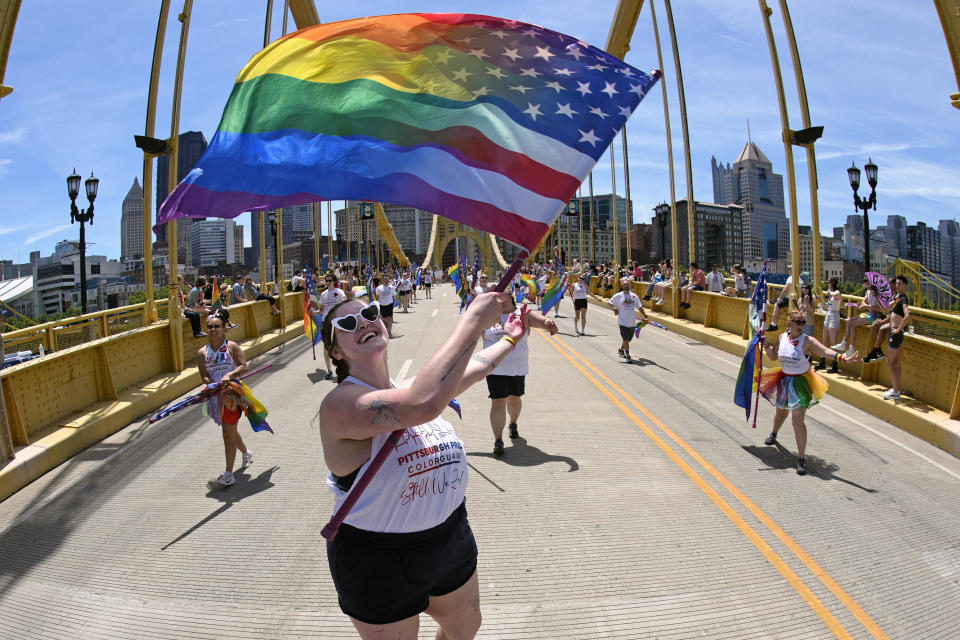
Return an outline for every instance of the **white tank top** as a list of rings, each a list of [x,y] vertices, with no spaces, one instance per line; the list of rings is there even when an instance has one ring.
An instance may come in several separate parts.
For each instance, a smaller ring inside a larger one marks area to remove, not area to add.
[[[786,332],[780,335],[778,350],[778,355],[783,373],[790,375],[801,375],[807,372],[810,365],[803,351],[803,346],[806,335],[802,334],[796,339],[791,339]]]
[[[587,298],[587,290],[585,285],[579,282],[575,282],[572,286],[573,294],[574,299],[578,300]]]
[[[450,424],[440,417],[423,424],[407,428],[396,446],[345,519],[346,524],[368,531],[387,533],[408,533],[429,529],[443,523],[464,500],[468,476],[468,468],[463,444]],[[360,478],[388,438],[389,433],[382,433],[372,437],[370,457],[357,472],[356,479]],[[332,474],[328,472],[327,483],[335,495],[334,513],[341,505],[348,495],[338,487]],[[349,375],[344,381],[372,389],[376,388]]]
[[[205,367],[210,377],[213,382],[219,382],[225,375],[237,367],[228,349],[228,341],[225,340],[223,344],[220,348],[214,351],[209,344],[206,346]]]

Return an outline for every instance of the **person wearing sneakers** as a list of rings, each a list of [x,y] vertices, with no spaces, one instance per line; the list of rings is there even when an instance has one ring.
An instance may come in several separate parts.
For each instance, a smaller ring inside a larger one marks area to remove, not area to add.
[[[320,294],[320,305],[321,327],[323,319],[330,310],[339,303],[347,300],[347,296],[343,290],[337,287],[336,279],[332,273],[328,273],[324,278],[325,289]],[[324,348],[324,356],[327,373],[324,379],[331,379],[333,374],[333,370],[331,362],[331,357],[328,351]]]
[[[513,317],[496,343],[474,354],[476,342],[483,330],[512,309],[509,293],[490,293],[479,295],[461,316],[450,335],[410,382],[399,388],[391,379],[388,364],[389,335],[379,317],[380,305],[353,300],[338,304],[326,315],[321,334],[337,368],[338,386],[324,397],[317,413],[324,458],[328,468],[327,483],[335,498],[334,511],[340,508],[373,459],[396,430],[401,434],[388,445],[389,460],[376,472],[332,540],[326,543],[327,557],[340,608],[349,617],[361,638],[417,638],[421,612],[426,612],[437,621],[439,638],[474,638],[481,624],[476,542],[468,520],[465,498],[469,470],[464,444],[441,414],[453,397],[479,381],[525,341],[524,313]]]
[[[425,291],[425,297],[428,299],[432,299],[431,290],[433,278],[433,270],[428,268],[424,268],[422,272],[422,285]]]
[[[587,298],[587,287],[584,276],[582,272],[569,289],[570,296],[573,301],[575,314],[574,319],[574,326],[575,332],[579,335],[584,335],[588,303]],[[580,327],[576,327],[579,321]]]
[[[640,298],[631,290],[631,278],[620,279],[621,291],[612,296],[608,302],[617,316],[620,334],[622,342],[621,347],[618,351],[618,355],[624,358],[628,363],[632,362],[629,350],[629,343],[633,339],[637,323],[637,313],[641,314],[642,318],[646,323],[647,317]]]
[[[687,285],[681,287],[681,301],[679,305],[682,308],[690,308],[691,304],[692,292],[697,291],[703,291],[706,286],[706,279],[705,274],[695,261],[690,263],[691,271],[689,281]]]
[[[247,368],[243,352],[236,342],[226,340],[223,328],[223,319],[215,314],[207,317],[208,344],[197,351],[196,362],[204,386],[231,380],[245,373]],[[228,389],[223,389],[220,393],[217,402],[215,421],[219,418],[224,445],[226,468],[216,481],[225,487],[235,483],[233,471],[237,450],[242,453],[241,469],[247,467],[253,460],[253,453],[246,447],[236,427],[241,414],[237,393]]]
[[[490,419],[491,428],[494,436],[493,454],[500,455],[505,451],[502,437],[507,416],[509,416],[509,438],[514,439],[519,437],[517,424],[522,407],[522,397],[525,391],[525,377],[529,372],[529,353],[527,341],[522,341],[486,378],[489,395],[491,400]],[[512,314],[503,314],[498,323],[485,330],[482,335],[484,349],[501,339],[513,316],[525,313],[525,326],[544,329],[554,336],[558,331],[555,321],[546,318],[539,310],[525,311],[526,304],[519,310],[514,307]]]
[[[894,283],[896,293],[889,317],[888,356],[887,362],[892,384],[891,388],[883,394],[884,399],[896,400],[900,398],[901,391],[900,387],[901,377],[901,350],[904,334],[910,322],[909,300],[906,294],[908,286],[907,278],[903,275],[897,275]]]
[[[804,313],[798,309],[789,313],[789,324],[786,331],[780,334],[776,348],[764,338],[762,344],[769,359],[780,361],[781,366],[762,372],[757,391],[776,408],[772,431],[763,443],[769,446],[777,444],[777,434],[790,414],[798,451],[797,474],[802,475],[807,473],[805,454],[807,439],[807,432],[804,420],[807,408],[818,403],[828,387],[826,380],[810,368],[809,355],[819,355],[843,362],[856,360],[860,355],[855,351],[848,355],[839,353],[824,346],[811,335],[803,332],[807,323]]]
[[[847,320],[844,336],[840,343],[830,346],[834,350],[844,352],[852,352],[856,334],[856,327],[863,325],[870,326],[879,318],[883,317],[883,309],[877,296],[876,286],[869,286],[859,308],[861,312],[855,317]]]
[[[823,338],[822,343],[825,345],[835,343],[840,323],[840,310],[842,303],[842,294],[839,290],[838,277],[831,277],[828,282],[828,289],[826,293],[823,297],[823,301],[826,303],[825,307],[821,306],[825,311],[825,315],[823,323]],[[821,357],[816,367],[817,371],[826,368],[825,358]],[[834,365],[827,373],[838,373],[838,369]]]

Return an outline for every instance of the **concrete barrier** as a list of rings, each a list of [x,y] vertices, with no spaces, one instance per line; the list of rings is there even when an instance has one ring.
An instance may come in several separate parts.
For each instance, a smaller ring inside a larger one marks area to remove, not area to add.
[[[200,378],[196,366],[196,354],[206,340],[192,338],[188,320],[181,317],[84,343],[0,371],[4,406],[16,456],[0,469],[0,500],[4,499],[44,473],[95,443],[200,385]],[[227,337],[239,343],[248,359],[303,334],[303,293],[285,293],[282,316],[273,316],[265,301],[240,304],[230,307],[231,321],[238,325]]]

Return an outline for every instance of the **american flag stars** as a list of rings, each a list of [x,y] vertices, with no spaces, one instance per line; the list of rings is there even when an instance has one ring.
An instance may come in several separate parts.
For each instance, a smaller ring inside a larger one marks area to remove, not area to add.
[[[488,19],[452,31],[436,43],[439,52],[428,57],[436,62],[441,73],[464,90],[466,99],[497,107],[518,124],[556,139],[593,157],[599,157],[656,79],[583,42],[543,28],[509,21],[492,21]]]

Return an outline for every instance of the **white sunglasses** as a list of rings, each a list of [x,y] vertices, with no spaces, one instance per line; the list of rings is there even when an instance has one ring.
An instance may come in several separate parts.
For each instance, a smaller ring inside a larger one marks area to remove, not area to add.
[[[355,332],[359,326],[361,318],[369,322],[375,322],[380,316],[380,308],[378,302],[371,302],[358,313],[339,316],[332,320],[332,325],[344,332]]]

